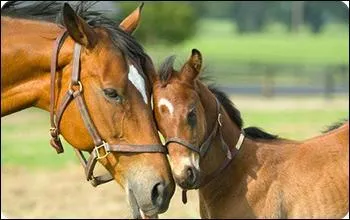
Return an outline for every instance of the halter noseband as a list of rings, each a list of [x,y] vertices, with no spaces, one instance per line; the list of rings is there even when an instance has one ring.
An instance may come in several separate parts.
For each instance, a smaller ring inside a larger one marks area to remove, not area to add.
[[[51,66],[50,111],[50,120],[51,124],[50,133],[52,137],[50,143],[55,148],[58,154],[64,152],[59,136],[60,132],[59,127],[62,116],[65,110],[71,101],[75,99],[80,113],[82,117],[84,124],[93,140],[95,146],[91,152],[88,160],[87,161],[81,150],[74,148],[75,152],[84,168],[87,180],[94,186],[96,186],[110,181],[114,179],[112,175],[108,173],[102,176],[94,176],[93,173],[94,168],[98,160],[106,157],[111,152],[136,153],[166,153],[167,149],[160,144],[148,145],[132,145],[110,144],[102,139],[97,130],[88,112],[82,95],[83,89],[83,85],[80,79],[80,61],[81,45],[75,42],[73,57],[72,75],[68,90],[63,98],[55,116],[55,85],[56,73],[58,58],[58,53],[62,43],[67,36],[66,30],[59,35],[54,43],[54,47],[52,55]],[[105,153],[100,151],[101,147],[104,149]]]
[[[222,129],[222,123],[221,119],[222,115],[220,112],[221,104],[215,96],[216,103],[217,115],[217,119],[213,128],[211,132],[205,141],[198,147],[182,139],[177,137],[169,138],[166,141],[165,145],[167,148],[170,143],[175,143],[179,144],[196,152],[201,156],[199,157],[205,157],[206,153],[207,153],[212,142],[219,132],[219,134],[222,148],[226,155],[226,157],[222,164],[215,171],[208,175],[203,179],[201,181],[198,187],[202,187],[217,177],[219,173],[221,173],[229,164],[233,158],[239,151],[240,147],[241,147],[245,137],[244,130],[242,129],[238,140],[234,148],[230,149],[226,143],[223,137],[221,127]],[[186,190],[183,190],[182,199],[183,203],[187,202]]]

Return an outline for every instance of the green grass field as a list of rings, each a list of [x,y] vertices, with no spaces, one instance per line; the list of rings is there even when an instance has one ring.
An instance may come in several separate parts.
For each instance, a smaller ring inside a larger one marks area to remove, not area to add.
[[[190,39],[176,46],[172,47],[161,45],[150,45],[145,47],[155,62],[161,61],[166,57],[172,54],[179,55],[180,59],[187,59],[192,48],[197,48],[202,52],[206,61],[216,63],[249,63],[253,62],[275,64],[297,64],[318,65],[341,64],[347,64],[349,59],[349,39],[348,28],[340,25],[329,25],[323,33],[315,35],[306,30],[298,34],[292,34],[285,31],[276,25],[271,25],[270,30],[260,33],[248,34],[240,35],[236,33],[234,24],[226,20],[201,20],[198,26],[197,35]]]
[[[328,126],[337,121],[343,118],[348,118],[349,111],[348,106],[349,101],[347,96],[341,96],[330,102],[323,99],[323,97],[279,97],[272,99],[264,99],[260,97],[238,96],[231,96],[237,108],[241,111],[245,126],[258,126],[269,132],[274,133],[286,138],[302,140],[317,135]],[[1,118],[1,165],[12,165],[29,167],[35,169],[41,168],[54,169],[59,168],[63,169],[61,165],[78,164],[78,159],[76,158],[71,146],[64,142],[65,153],[57,155],[55,151],[49,144],[50,137],[49,132],[49,114],[39,109],[32,108],[15,114]]]
[[[323,33],[316,35],[304,28],[300,33],[294,34],[287,32],[277,25],[271,25],[266,32],[240,35],[236,33],[234,24],[226,20],[201,20],[196,35],[180,44],[173,46],[159,44],[155,45],[145,45],[145,48],[152,58],[156,66],[160,66],[166,57],[173,55],[177,55],[177,59],[174,67],[179,68],[186,62],[190,55],[192,48],[196,48],[201,51],[203,58],[203,65],[206,70],[206,74],[214,78],[217,83],[224,84],[244,84],[261,83],[265,72],[271,72],[270,68],[279,65],[284,69],[278,69],[274,78],[276,85],[313,85],[315,86],[322,85],[324,78],[323,73],[326,72],[334,73],[335,80],[338,84],[348,80],[344,78],[344,74],[339,76],[337,69],[328,69],[329,66],[340,65],[348,65],[349,55],[349,40],[348,27],[334,24],[327,26]],[[302,71],[295,69],[296,67],[306,69]]]
[[[64,141],[63,141],[65,153],[57,155],[55,150],[49,145],[50,138],[49,129],[50,125],[49,120],[49,113],[39,109],[31,108],[15,114],[4,117],[1,120],[1,165],[15,165],[31,167],[57,168],[64,164],[64,165],[77,162],[74,152],[71,146]]]

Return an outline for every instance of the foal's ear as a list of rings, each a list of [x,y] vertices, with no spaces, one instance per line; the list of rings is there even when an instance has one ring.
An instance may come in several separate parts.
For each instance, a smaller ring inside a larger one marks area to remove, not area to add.
[[[144,5],[143,1],[139,6],[120,23],[119,27],[126,32],[130,34],[131,34],[135,31],[138,26],[140,22],[141,16],[141,12]]]
[[[76,42],[88,48],[92,48],[95,46],[97,39],[96,34],[92,28],[80,17],[77,15],[68,3],[65,3],[64,6],[63,11],[63,15],[64,23],[71,38]]]
[[[199,74],[201,70],[202,62],[202,56],[199,50],[195,49],[192,49],[192,53],[190,58],[189,59],[182,68],[182,69],[180,72],[180,78],[185,81],[192,81],[196,79],[196,78]]]

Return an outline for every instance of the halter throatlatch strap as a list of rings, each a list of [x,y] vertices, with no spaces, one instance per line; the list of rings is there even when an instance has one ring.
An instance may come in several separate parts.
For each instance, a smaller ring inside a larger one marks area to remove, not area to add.
[[[52,147],[54,147],[58,154],[64,152],[64,150],[61,142],[59,136],[59,130],[58,125],[60,124],[55,122],[54,112],[55,104],[55,85],[56,73],[58,58],[58,52],[60,48],[61,44],[67,35],[67,31],[62,31],[56,39],[54,43],[54,48],[52,53],[51,62],[51,71],[50,92],[50,122],[51,126],[50,131],[51,138],[50,143]]]
[[[234,148],[230,149],[229,150],[230,157],[226,157],[224,161],[221,165],[220,167],[210,174],[205,177],[201,183],[201,187],[205,186],[208,183],[217,177],[219,173],[221,173],[229,164],[239,151],[240,148],[244,140],[245,136],[243,129],[242,129],[241,133],[237,142]]]
[[[59,35],[54,43],[54,47],[52,55],[51,66],[50,111],[50,120],[51,124],[50,133],[52,137],[50,143],[56,149],[57,153],[62,153],[63,149],[62,144],[59,138],[60,130],[59,132],[59,127],[62,116],[69,103],[74,99],[78,107],[82,119],[94,143],[94,147],[90,153],[90,157],[86,159],[82,151],[74,148],[75,152],[84,168],[87,180],[94,186],[96,186],[110,181],[114,179],[112,175],[108,173],[102,176],[94,176],[93,171],[98,160],[101,159],[106,158],[110,152],[141,153],[167,153],[167,149],[160,144],[142,145],[127,145],[119,144],[111,145],[104,141],[99,134],[90,116],[83,97],[83,86],[80,80],[80,63],[81,45],[76,42],[74,46],[72,71],[71,80],[68,89],[61,102],[55,116],[55,85],[58,55],[58,53],[61,45],[67,34],[66,30]]]

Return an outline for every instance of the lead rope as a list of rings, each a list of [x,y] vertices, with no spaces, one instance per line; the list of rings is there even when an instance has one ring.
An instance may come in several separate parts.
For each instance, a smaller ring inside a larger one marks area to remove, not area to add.
[[[187,202],[187,190],[183,189],[182,192],[182,200],[183,204],[186,204]]]

